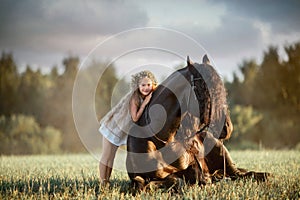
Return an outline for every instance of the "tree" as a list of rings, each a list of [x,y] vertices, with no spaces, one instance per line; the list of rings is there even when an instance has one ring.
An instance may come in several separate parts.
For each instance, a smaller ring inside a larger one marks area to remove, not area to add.
[[[259,113],[254,110],[251,106],[245,106],[235,105],[232,110],[231,115],[232,121],[234,125],[234,132],[233,139],[234,139],[238,142],[242,140],[242,139],[246,137],[251,139],[251,136],[250,137],[246,135],[251,135],[249,132],[256,124],[262,120],[263,116]]]
[[[16,65],[11,54],[2,53],[0,64],[0,116],[4,115],[5,118],[13,115],[22,115],[27,124],[26,129],[32,131],[30,134],[16,134],[20,136],[9,139],[8,134],[4,129],[0,131],[1,140],[6,141],[12,149],[16,148],[15,144],[19,144],[25,148],[29,148],[29,144],[35,147],[42,143],[44,149],[38,147],[39,153],[53,151],[59,147],[50,142],[55,141],[61,147],[63,151],[70,152],[78,152],[84,150],[83,146],[76,131],[72,111],[72,95],[75,78],[77,74],[79,62],[79,58],[71,56],[64,59],[63,62],[65,69],[63,73],[59,75],[57,67],[53,67],[49,74],[42,74],[39,69],[34,71],[29,65],[23,73],[18,73]],[[96,112],[99,119],[110,109],[111,101],[111,97],[117,80],[114,66],[109,66],[105,71],[101,79],[97,88],[95,103],[97,108]],[[97,69],[106,67],[107,63],[98,62],[86,70],[86,80],[98,80],[91,68]],[[39,140],[30,140],[31,137],[35,137],[36,134],[41,134],[44,136],[38,136]],[[57,129],[62,133],[58,138]],[[49,141],[49,145],[44,145],[45,141]],[[35,131],[35,127],[39,127],[40,130]],[[32,150],[32,153],[36,153],[36,150]],[[14,152],[18,154],[23,152]],[[19,141],[23,141],[22,145]],[[119,91],[116,91],[119,96]]]
[[[57,153],[61,152],[61,132],[58,130],[51,127],[41,128],[34,118],[35,117],[30,116],[20,115],[12,115],[9,117],[5,117],[3,114],[0,118],[0,154],[38,154]]]
[[[295,43],[297,44],[285,47],[285,50],[288,56],[288,60],[287,61],[283,63],[283,67],[281,68],[280,75],[279,79],[281,87],[280,90],[281,94],[280,96],[281,100],[284,104],[285,108],[286,106],[290,106],[292,108],[289,113],[292,116],[297,118],[297,116],[300,117],[300,92],[299,94],[298,90],[300,87],[300,43]]]
[[[0,103],[1,101],[0,108],[0,114],[4,114],[5,116],[9,116],[13,113],[16,112],[18,95],[17,94],[17,89],[19,85],[19,79],[17,69],[17,67],[13,59],[13,57],[11,53],[7,53],[3,52],[0,61]]]
[[[238,67],[241,72],[242,76],[242,81],[234,72],[233,78],[233,82],[231,83],[226,83],[229,93],[229,101],[233,104],[243,105],[247,106],[252,104],[252,98],[255,92],[253,87],[258,71],[258,67],[257,63],[253,60],[244,60],[242,64]]]
[[[46,116],[48,123],[52,125],[56,128],[62,131],[62,147],[64,151],[73,152],[83,151],[83,147],[76,131],[75,125],[73,120],[72,107],[72,93],[74,81],[78,70],[79,58],[70,56],[70,57],[64,59],[63,62],[65,69],[63,74],[57,77],[57,73],[55,70],[51,72],[51,76],[52,80],[55,80],[55,86],[51,90],[49,99],[47,105],[47,109],[51,112],[47,112],[47,116]]]
[[[250,106],[262,115],[261,120],[248,130],[245,138],[257,143],[261,142],[268,147],[287,148],[295,147],[300,140],[299,130],[300,132],[300,94],[298,90],[300,87],[300,42],[293,45],[285,47],[288,60],[284,61],[279,58],[277,47],[270,47],[264,54],[263,60],[261,64],[257,65],[253,61],[244,62],[240,69],[242,73],[242,77],[240,80],[236,75],[231,83],[227,83],[229,96],[233,107],[237,104],[244,106]],[[256,118],[251,117],[248,121],[250,122]],[[235,116],[237,120],[241,116]]]
[[[17,109],[18,107],[17,113],[21,113],[26,115],[30,115],[34,116],[34,118],[38,120],[39,124],[46,126],[45,120],[44,118],[46,110],[45,103],[48,97],[49,90],[52,85],[49,80],[47,76],[42,75],[41,70],[34,71],[27,65],[26,71],[20,75],[20,83],[18,89],[18,104]]]
[[[279,79],[280,73],[280,68],[282,68],[282,66],[280,62],[279,56],[277,52],[277,48],[273,47],[270,47],[268,51],[264,54],[263,62],[261,63],[259,71],[254,84],[255,93],[257,94],[253,100],[253,103],[254,107],[260,109],[265,110],[269,110],[274,108],[274,105],[279,105],[280,101],[279,97],[281,88]]]
[[[111,101],[114,88],[118,80],[116,76],[115,68],[111,64],[111,66],[106,67],[103,74],[100,79],[97,86],[95,102],[96,102],[96,110],[99,121],[111,108],[112,103]],[[95,66],[104,68],[107,65],[105,64],[97,63],[99,64],[93,65]]]

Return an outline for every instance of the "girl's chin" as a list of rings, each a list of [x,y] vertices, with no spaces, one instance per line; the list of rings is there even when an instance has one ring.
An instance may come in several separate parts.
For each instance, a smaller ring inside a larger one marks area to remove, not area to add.
[[[148,93],[142,93],[143,96],[147,96],[151,93],[150,92]]]

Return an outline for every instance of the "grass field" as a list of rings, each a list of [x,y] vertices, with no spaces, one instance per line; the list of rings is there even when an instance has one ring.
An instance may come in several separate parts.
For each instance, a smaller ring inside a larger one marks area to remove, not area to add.
[[[107,199],[300,199],[300,151],[231,151],[231,154],[237,165],[237,166],[257,171],[267,171],[272,173],[272,177],[266,182],[258,183],[252,180],[222,181],[214,184],[203,186],[192,186],[184,185],[180,192],[176,194],[166,190],[153,188],[146,192],[142,192],[134,196],[130,191],[130,183],[126,173],[118,171],[113,171],[111,183],[110,187],[103,188],[99,187],[98,176],[98,161],[88,154],[83,155],[35,156],[0,156],[0,199]]]

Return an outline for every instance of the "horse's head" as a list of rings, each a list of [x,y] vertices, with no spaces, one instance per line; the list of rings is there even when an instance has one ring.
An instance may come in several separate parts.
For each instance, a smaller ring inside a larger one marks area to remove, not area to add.
[[[193,113],[195,109],[190,107],[189,110],[194,115],[200,118],[200,126],[204,126],[208,127],[210,132],[212,132],[215,137],[221,139],[227,139],[230,137],[233,130],[233,126],[230,117],[230,115],[227,104],[227,95],[225,87],[221,78],[214,68],[210,64],[208,57],[205,55],[203,58],[203,64],[192,63],[188,56],[187,61],[187,66],[185,72],[185,77],[189,80],[193,90],[199,106],[199,110],[198,116]]]

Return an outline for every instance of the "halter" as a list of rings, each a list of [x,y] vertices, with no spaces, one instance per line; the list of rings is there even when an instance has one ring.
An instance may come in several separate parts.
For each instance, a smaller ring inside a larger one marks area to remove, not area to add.
[[[195,86],[195,81],[198,80],[202,79],[200,77],[196,78],[195,79],[193,74],[191,74],[191,85],[193,89],[197,86]]]
[[[194,76],[195,75],[191,74],[190,79],[191,84],[191,88],[188,96],[187,107],[188,108],[190,104],[190,97],[192,93],[192,90],[195,90],[196,86],[195,85],[195,81],[200,80],[202,79],[200,77],[194,78]],[[199,129],[196,133],[196,134],[201,132],[206,128],[207,128],[208,125],[204,123],[202,124],[201,125]]]

